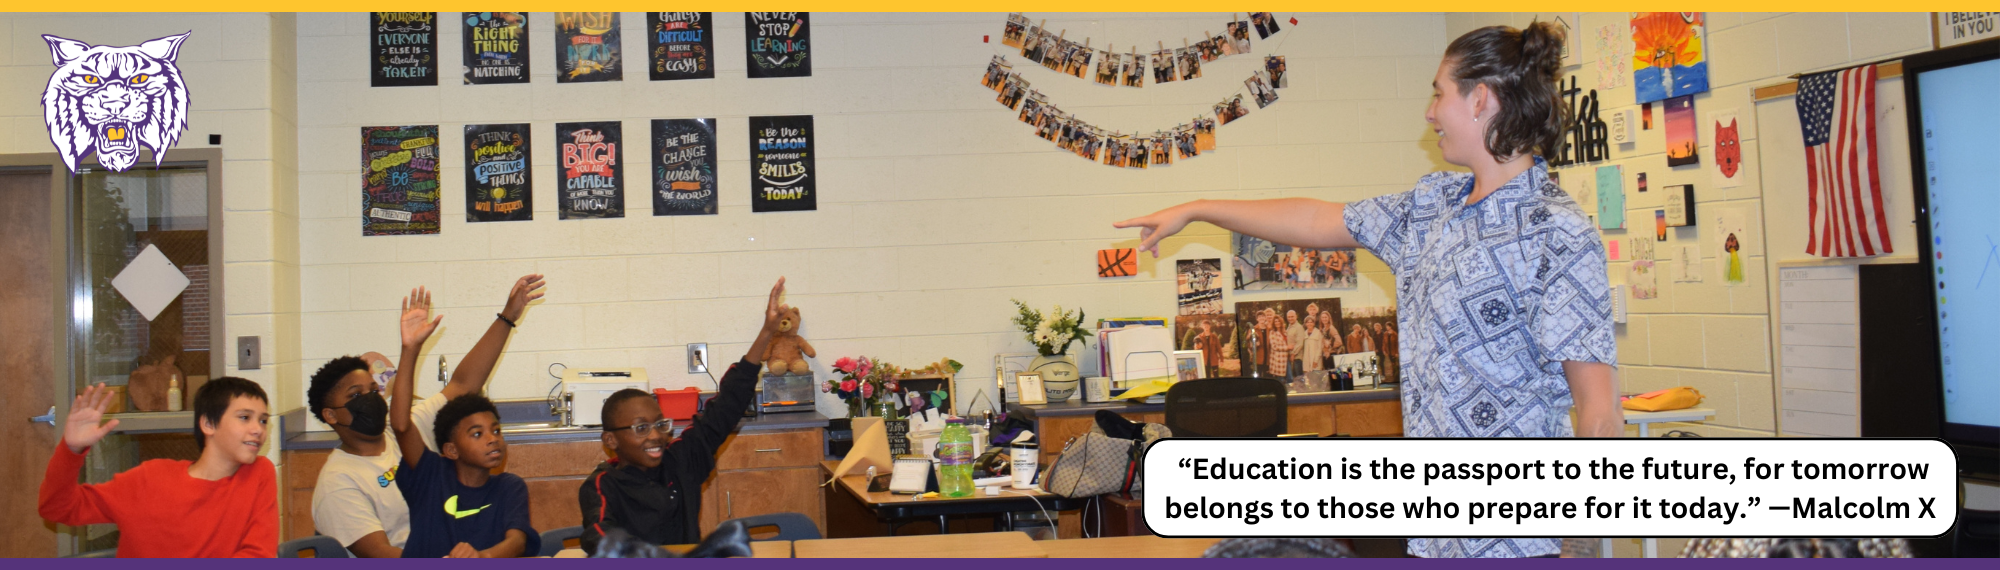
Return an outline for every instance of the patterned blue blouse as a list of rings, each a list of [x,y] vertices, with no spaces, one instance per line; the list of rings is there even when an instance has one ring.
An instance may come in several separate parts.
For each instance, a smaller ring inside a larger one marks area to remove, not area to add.
[[[1413,190],[1347,204],[1344,221],[1352,235],[1393,270],[1397,284],[1403,421],[1406,437],[1573,437],[1568,412],[1573,402],[1561,365],[1562,361],[1617,363],[1606,261],[1599,232],[1577,204],[1549,178],[1545,163],[1538,158],[1533,166],[1475,204],[1463,203],[1474,187],[1471,173],[1438,172],[1424,176]],[[1560,539],[1410,539],[1409,553],[1425,557],[1526,557],[1559,553]]]

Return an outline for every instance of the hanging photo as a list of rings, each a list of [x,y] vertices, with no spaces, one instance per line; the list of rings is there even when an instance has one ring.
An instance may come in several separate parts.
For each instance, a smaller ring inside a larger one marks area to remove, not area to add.
[[[1258,31],[1259,39],[1268,39],[1268,37],[1280,31],[1279,24],[1274,14],[1270,12],[1256,12],[1251,15],[1251,21]]]
[[[1043,41],[1043,35],[1039,26],[1031,25],[1026,31],[1023,42],[1020,46],[1022,58],[1032,63],[1039,63],[1045,48]]]
[[[807,77],[812,75],[807,12],[745,12],[745,20],[749,78]]]
[[[1150,163],[1149,139],[1134,137],[1129,144],[1127,156],[1127,166],[1131,168],[1146,169]]]
[[[1193,45],[1200,58],[1203,63],[1210,62],[1221,56],[1221,51],[1211,39],[1205,39]]]
[[[623,73],[620,21],[620,12],[556,12],[555,55],[557,63],[557,83],[621,81]]]
[[[995,55],[989,64],[987,71],[982,79],[981,84],[997,92],[1003,92],[1009,75],[1012,71],[1011,65],[1006,60],[1004,56]]]
[[[1265,61],[1265,72],[1272,88],[1288,88],[1288,75],[1286,71],[1286,65],[1285,56],[1266,56]]]
[[[1241,94],[1237,94],[1215,105],[1214,110],[1216,117],[1224,125],[1244,116],[1249,112],[1247,107],[1243,103]]]
[[[1354,248],[1308,249],[1279,244],[1242,234],[1233,234],[1234,273],[1232,280],[1235,290],[1329,289],[1358,287]]]
[[[1227,33],[1232,46],[1237,54],[1248,54],[1252,52],[1251,41],[1249,37],[1250,21],[1236,21],[1226,25]]]
[[[1253,73],[1245,82],[1255,101],[1260,109],[1264,108],[1278,99],[1277,91],[1269,85],[1265,78],[1265,74],[1260,70]]]
[[[363,196],[363,236],[438,234],[440,228],[438,163],[438,126],[434,125],[387,127],[361,127]]]
[[[1090,69],[1090,63],[1092,56],[1095,52],[1087,46],[1073,46],[1077,48],[1072,50],[1068,59],[1064,66],[1062,71],[1078,78],[1083,78]]]
[[[997,99],[1000,103],[1010,109],[1018,108],[1028,89],[1028,82],[1020,77],[1017,73],[1010,73],[1006,84]]]
[[[653,211],[655,216],[684,215],[713,215],[717,213],[718,194],[717,189],[715,119],[656,119],[651,121]]]
[[[749,117],[753,212],[806,211],[816,210],[817,199],[813,149],[813,117],[809,115]]]
[[[1073,45],[1050,33],[1045,30],[1042,34],[1042,44],[1044,48],[1038,62],[1050,70],[1060,70],[1061,65],[1067,61],[1067,50],[1072,49]]]
[[[1196,136],[1192,127],[1185,125],[1176,129],[1174,136],[1175,140],[1175,146],[1180,158],[1185,159],[1194,157],[1200,154],[1196,141]]]
[[[1022,47],[1022,40],[1029,22],[1021,13],[1010,13],[1004,27],[1001,41],[1002,45],[1017,48]]]
[[[1700,164],[1697,136],[1698,126],[1693,104],[1693,96],[1689,95],[1668,100],[1664,103],[1666,119],[1666,144],[1668,163],[1670,167]]]
[[[464,15],[463,42],[464,85],[528,83],[530,78],[528,19],[525,12],[468,12]]]
[[[1637,103],[1645,103],[1686,96],[1708,91],[1707,50],[1705,46],[1705,15],[1700,12],[1637,12],[1630,15],[1630,27],[1634,58],[1633,81]]]
[[[371,87],[418,86],[437,86],[437,12],[370,12],[372,59],[370,63]]]
[[[1145,54],[1129,53],[1123,62],[1122,70],[1123,76],[1123,85],[1129,87],[1144,87],[1143,80],[1147,63]]]
[[[647,23],[649,54],[649,78],[654,81],[714,78],[713,20],[711,12],[647,12]]]
[[[1173,137],[1164,133],[1157,133],[1148,143],[1152,153],[1151,162],[1155,165],[1162,166],[1171,165],[1173,158]]]
[[[1233,55],[1237,55],[1244,52],[1238,50],[1236,43],[1230,37],[1226,30],[1225,33],[1213,36],[1209,39],[1214,56],[1218,58]]]
[[[1117,85],[1121,67],[1120,61],[1121,55],[1103,51],[1100,55],[1094,82],[1104,85],[1113,86]]]
[[[556,128],[561,185],[559,189],[560,219],[624,218],[624,204],[621,145],[621,123],[616,121],[601,122],[557,123]]]
[[[1157,84],[1172,82],[1178,80],[1178,75],[1174,58],[1171,51],[1164,49],[1153,53],[1152,62],[1154,81]]]
[[[1023,123],[1033,126],[1039,126],[1042,121],[1042,117],[1046,103],[1046,97],[1038,92],[1033,92],[1026,99],[1017,118]]]
[[[1180,48],[1175,50],[1175,56],[1179,63],[1179,72],[1182,80],[1190,80],[1200,78],[1202,74],[1201,66],[1202,60],[1199,54],[1199,48]]]
[[[1199,152],[1208,152],[1216,149],[1215,129],[1217,120],[1208,118],[1196,118],[1194,127],[1196,147]]]
[[[466,215],[468,222],[525,221],[533,218],[531,153],[530,149],[531,131],[529,123],[515,124],[469,125],[464,126]]]

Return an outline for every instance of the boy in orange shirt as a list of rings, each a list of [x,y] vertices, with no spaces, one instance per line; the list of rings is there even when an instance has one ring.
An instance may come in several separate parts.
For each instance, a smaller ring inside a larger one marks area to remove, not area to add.
[[[74,400],[66,422],[63,441],[57,445],[40,487],[39,514],[47,521],[66,525],[117,524],[121,533],[117,556],[157,558],[221,557],[275,557],[278,541],[275,470],[271,461],[259,455],[269,419],[267,396],[260,386],[243,378],[221,377],[201,386],[193,402],[196,441],[202,453],[197,461],[157,459],[144,462],[104,483],[91,485],[77,483],[88,450],[117,426],[118,419],[99,425],[114,393],[101,385],[89,387]]]

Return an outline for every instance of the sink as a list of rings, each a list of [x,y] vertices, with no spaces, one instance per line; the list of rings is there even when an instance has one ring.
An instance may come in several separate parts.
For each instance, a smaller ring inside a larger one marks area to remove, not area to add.
[[[594,431],[599,431],[593,428],[574,426],[564,426],[554,422],[531,422],[533,423],[502,424],[500,433],[512,435],[544,434],[551,433],[580,433]]]

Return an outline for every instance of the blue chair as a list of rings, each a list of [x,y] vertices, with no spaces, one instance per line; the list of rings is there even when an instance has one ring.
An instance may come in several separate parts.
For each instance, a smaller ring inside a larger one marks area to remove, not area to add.
[[[541,548],[539,555],[545,557],[552,557],[566,548],[565,543],[570,540],[580,540],[583,530],[581,526],[573,526],[562,528],[554,529],[541,533]]]
[[[733,522],[740,522],[748,532],[754,534],[769,527],[776,527],[777,536],[768,538],[752,538],[751,541],[769,541],[774,540],[789,541],[822,539],[822,535],[811,519],[801,513],[783,512],[732,519]]]
[[[334,538],[322,535],[308,537],[287,541],[279,545],[277,558],[304,558],[302,552],[311,551],[311,558],[351,558],[350,553]]]

